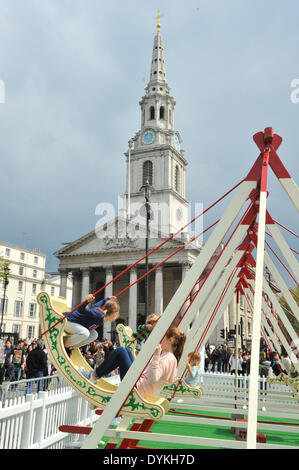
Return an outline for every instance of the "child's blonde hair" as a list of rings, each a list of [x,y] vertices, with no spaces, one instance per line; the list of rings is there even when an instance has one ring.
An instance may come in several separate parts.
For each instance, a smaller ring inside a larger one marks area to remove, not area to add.
[[[199,353],[194,352],[190,352],[189,354],[188,352],[188,362],[192,362],[191,361],[196,365],[199,365],[201,360],[201,354]]]
[[[150,324],[155,322],[159,320],[160,316],[154,313],[153,313],[149,315],[148,315],[146,319],[146,324],[150,323]]]

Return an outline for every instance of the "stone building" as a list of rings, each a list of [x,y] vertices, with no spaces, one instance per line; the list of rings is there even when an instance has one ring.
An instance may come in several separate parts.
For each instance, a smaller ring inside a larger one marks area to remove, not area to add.
[[[12,333],[21,338],[37,338],[41,333],[37,302],[36,297],[41,291],[45,291],[54,296],[58,296],[60,289],[60,277],[58,273],[50,274],[46,272],[46,255],[42,253],[39,249],[29,249],[6,242],[0,240],[0,255],[5,261],[9,263],[9,283],[4,290],[4,281],[0,285],[0,314],[2,322],[2,333]],[[65,292],[68,306],[71,307],[72,291],[72,281],[71,276],[68,276]]]

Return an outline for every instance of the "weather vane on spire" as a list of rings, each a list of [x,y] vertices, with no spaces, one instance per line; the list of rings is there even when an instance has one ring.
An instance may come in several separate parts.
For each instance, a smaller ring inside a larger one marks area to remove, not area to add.
[[[165,16],[164,14],[160,14],[160,10],[158,10],[158,14],[157,17],[154,18],[154,20],[158,20],[157,27],[157,32],[159,35],[160,31],[160,19]]]

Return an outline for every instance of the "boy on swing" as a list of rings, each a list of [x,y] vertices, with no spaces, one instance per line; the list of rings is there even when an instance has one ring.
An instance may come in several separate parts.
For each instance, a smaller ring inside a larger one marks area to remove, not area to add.
[[[146,323],[138,326],[136,330],[132,333],[132,337],[135,338],[136,342],[136,349],[140,351],[141,345],[147,338],[150,334],[157,323],[160,317],[160,316],[154,313],[151,314],[146,317]]]

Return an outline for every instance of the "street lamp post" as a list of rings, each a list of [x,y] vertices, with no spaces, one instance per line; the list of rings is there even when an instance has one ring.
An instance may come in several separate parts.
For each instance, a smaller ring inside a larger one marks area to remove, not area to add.
[[[145,180],[145,184],[140,188],[140,191],[143,191],[145,199],[146,217],[146,237],[145,250],[146,254],[145,263],[145,271],[148,272],[149,268],[148,256],[149,236],[149,225],[151,216],[150,209],[150,198],[151,192],[153,188],[149,182],[148,176]],[[149,276],[145,276],[145,319],[149,313]]]
[[[0,330],[0,334],[2,334],[3,322],[4,311],[5,305],[5,301],[7,285],[9,284],[9,280],[8,279],[10,270],[8,266],[5,266],[4,269],[4,292],[2,306],[1,319]]]

